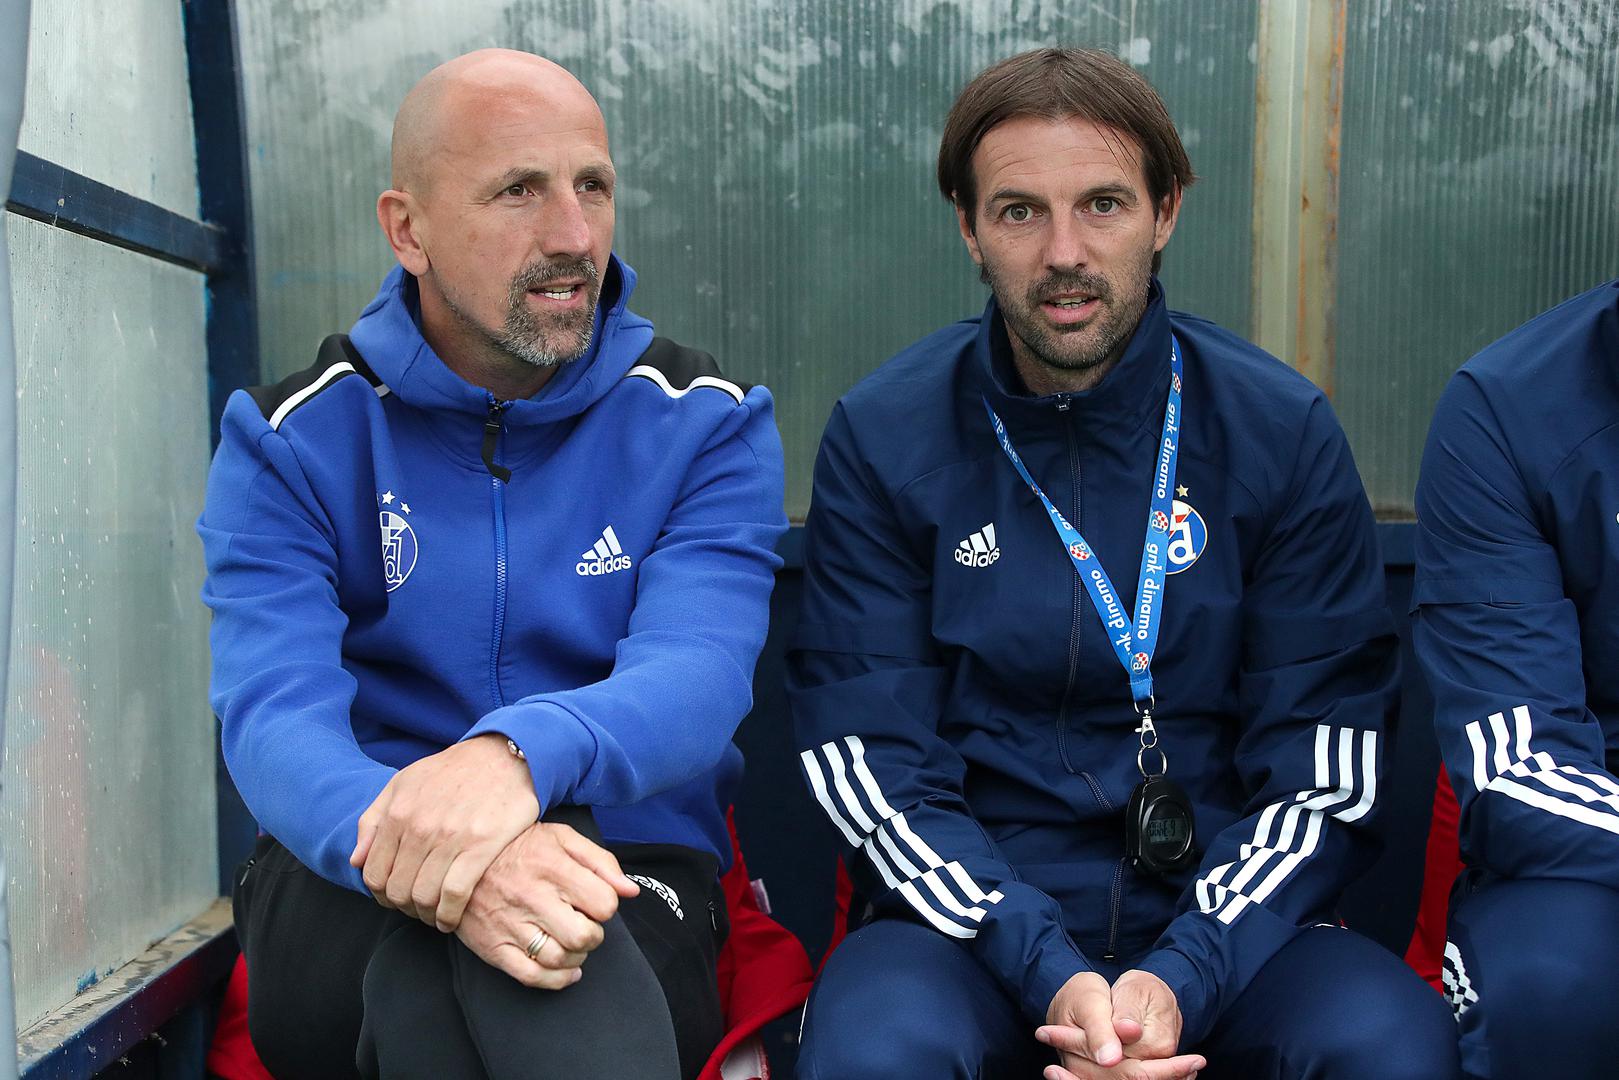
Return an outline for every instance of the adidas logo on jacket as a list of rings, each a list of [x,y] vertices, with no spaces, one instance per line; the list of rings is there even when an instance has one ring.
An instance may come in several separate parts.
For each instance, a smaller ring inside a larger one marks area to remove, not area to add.
[[[979,568],[987,567],[997,561],[1001,554],[996,542],[994,524],[990,522],[959,543],[954,551],[953,556],[956,562],[964,566]]]
[[[582,577],[603,575],[629,569],[633,564],[632,558],[625,554],[610,524],[591,549],[584,552],[575,567],[575,572]]]

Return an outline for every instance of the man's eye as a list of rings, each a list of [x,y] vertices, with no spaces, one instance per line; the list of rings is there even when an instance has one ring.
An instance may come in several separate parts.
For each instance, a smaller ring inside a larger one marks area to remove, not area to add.
[[[520,197],[527,194],[527,186],[521,183],[515,183],[504,189],[503,194],[516,197]]]
[[[1093,211],[1102,215],[1109,215],[1115,213],[1120,207],[1119,201],[1111,197],[1099,197],[1091,203]]]
[[[1003,214],[1006,220],[1016,223],[1022,223],[1032,218],[1032,209],[1026,205],[1015,204],[1006,208]]]

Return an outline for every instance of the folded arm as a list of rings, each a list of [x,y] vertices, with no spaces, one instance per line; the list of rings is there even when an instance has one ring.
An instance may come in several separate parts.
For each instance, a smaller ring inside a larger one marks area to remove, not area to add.
[[[1538,522],[1528,484],[1507,443],[1504,431],[1478,388],[1464,372],[1448,387],[1434,419],[1419,481],[1415,647],[1435,698],[1435,728],[1460,807],[1462,844],[1470,860],[1505,876],[1570,878],[1619,888],[1619,781],[1608,769],[1603,731],[1587,706],[1578,612],[1565,593],[1558,553]]]
[[[1328,916],[1344,887],[1369,866],[1381,843],[1373,831],[1397,703],[1398,662],[1372,515],[1342,431],[1322,400],[1306,428],[1285,507],[1274,522],[1245,582],[1243,667],[1238,676],[1242,725],[1234,762],[1249,797],[1243,816],[1209,840],[1196,879],[1182,900],[1183,912],[1173,920],[1140,968],[1161,977],[1174,993],[1183,1015],[1183,1043],[1195,1046],[1268,960],[1312,921]]]

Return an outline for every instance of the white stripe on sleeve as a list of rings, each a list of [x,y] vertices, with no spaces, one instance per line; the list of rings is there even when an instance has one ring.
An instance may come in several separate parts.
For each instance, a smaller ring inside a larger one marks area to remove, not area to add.
[[[1229,925],[1250,905],[1265,903],[1319,849],[1330,817],[1348,822],[1363,818],[1376,803],[1377,732],[1319,725],[1316,730],[1314,787],[1266,807],[1256,821],[1252,842],[1240,845],[1236,859],[1213,869],[1195,888],[1200,910]]]
[[[819,757],[814,750],[802,751],[800,758],[815,796],[849,843],[867,856],[888,888],[897,890],[928,923],[952,937],[970,939],[976,935],[976,927],[961,925],[953,921],[914,885],[920,879],[947,912],[973,923],[985,915],[982,908],[968,908],[952,895],[932,871],[919,871],[861,805],[848,779],[848,771],[837,742],[829,742],[819,747]],[[832,776],[830,785],[821,766],[823,758]],[[863,787],[866,783],[865,777],[856,777]]]
[[[801,753],[800,757],[814,795],[848,842],[869,857],[887,887],[895,889],[932,925],[955,937],[972,938],[977,927],[960,925],[948,916],[976,923],[987,913],[984,907],[1005,899],[1000,890],[984,891],[956,860],[947,862],[911,828],[903,813],[896,811],[881,790],[866,761],[863,742],[853,735]],[[950,883],[960,890],[959,896],[951,890]]]
[[[1548,813],[1619,835],[1619,784],[1605,774],[1558,763],[1549,753],[1534,750],[1533,717],[1527,705],[1521,704],[1512,709],[1512,729],[1509,737],[1505,713],[1495,712],[1484,721],[1471,721],[1464,729],[1473,753],[1473,783],[1479,793],[1493,792]]]

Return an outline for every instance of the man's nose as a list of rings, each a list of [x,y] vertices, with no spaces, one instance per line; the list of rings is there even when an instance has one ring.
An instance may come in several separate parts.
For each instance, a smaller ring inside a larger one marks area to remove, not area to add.
[[[1048,268],[1068,270],[1084,267],[1089,259],[1083,223],[1070,215],[1057,214],[1053,216],[1046,243],[1045,261]]]
[[[543,252],[547,257],[568,256],[585,257],[591,252],[591,236],[584,210],[576,193],[570,191],[548,201],[540,216],[538,239]]]

